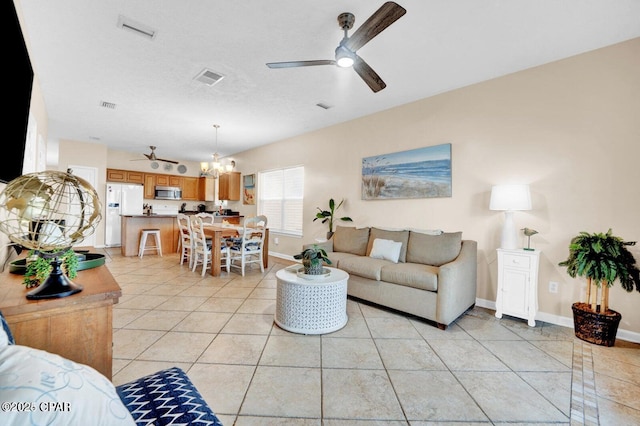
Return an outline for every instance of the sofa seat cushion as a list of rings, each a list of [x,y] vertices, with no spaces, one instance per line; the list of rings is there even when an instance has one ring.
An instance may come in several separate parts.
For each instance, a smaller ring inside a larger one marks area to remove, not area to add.
[[[462,244],[462,232],[444,233],[437,235],[432,235],[411,231],[409,237],[407,255],[407,262],[418,263],[435,266],[440,266],[456,259],[460,252]]]
[[[357,275],[361,277],[379,281],[381,278],[381,271],[384,266],[389,265],[393,265],[393,263],[387,260],[371,258],[364,256],[353,256],[341,259],[339,263],[339,269],[343,270],[350,274]]]
[[[387,282],[423,290],[433,291],[437,291],[438,283],[438,276],[439,268],[434,266],[415,263],[400,263],[396,264],[388,264],[383,266],[381,272],[381,280]]]
[[[365,256],[367,252],[367,247],[369,239],[369,228],[361,228],[337,226],[333,238],[333,251],[350,253],[362,256]]]

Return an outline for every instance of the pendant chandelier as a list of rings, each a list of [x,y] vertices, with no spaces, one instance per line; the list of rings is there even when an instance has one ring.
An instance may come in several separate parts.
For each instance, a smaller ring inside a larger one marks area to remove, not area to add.
[[[216,180],[220,174],[233,171],[235,165],[235,161],[231,160],[228,164],[224,165],[220,162],[218,151],[218,130],[221,126],[217,124],[212,125],[215,129],[215,150],[213,156],[212,154],[213,160],[211,163],[205,162],[201,162],[201,175],[206,176],[213,176]]]

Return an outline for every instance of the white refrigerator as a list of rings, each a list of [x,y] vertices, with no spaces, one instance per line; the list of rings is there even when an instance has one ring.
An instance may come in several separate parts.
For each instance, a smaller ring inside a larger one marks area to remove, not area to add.
[[[143,198],[144,194],[142,185],[134,184],[106,183],[106,197],[105,246],[121,246],[121,215],[143,215]]]

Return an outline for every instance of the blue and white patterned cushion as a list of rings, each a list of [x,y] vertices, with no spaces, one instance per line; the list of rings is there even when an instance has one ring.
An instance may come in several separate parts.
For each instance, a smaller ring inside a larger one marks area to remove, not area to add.
[[[173,367],[116,387],[118,394],[138,425],[201,425],[222,426],[222,424],[204,400],[183,370],[177,367]]]

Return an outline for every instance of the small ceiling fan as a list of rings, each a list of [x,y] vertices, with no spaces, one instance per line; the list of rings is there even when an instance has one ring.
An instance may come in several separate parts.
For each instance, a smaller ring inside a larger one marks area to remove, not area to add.
[[[160,161],[168,163],[177,164],[180,162],[176,161],[170,160],[159,158],[158,159],[155,153],[156,146],[149,146],[150,150],[151,148],[151,153],[149,154],[143,154],[148,160],[153,161]],[[138,161],[143,159],[133,159],[135,160],[130,160],[133,161]]]
[[[353,67],[356,72],[375,93],[386,88],[386,84],[372,68],[361,58],[355,52],[405,14],[406,10],[394,2],[386,2],[372,15],[349,37],[348,32],[353,26],[355,19],[354,15],[348,12],[342,13],[337,17],[339,25],[344,30],[344,37],[335,50],[335,60],[320,60],[275,62],[265,64],[270,68],[285,68],[324,65],[336,65],[342,67]]]

